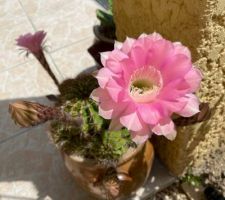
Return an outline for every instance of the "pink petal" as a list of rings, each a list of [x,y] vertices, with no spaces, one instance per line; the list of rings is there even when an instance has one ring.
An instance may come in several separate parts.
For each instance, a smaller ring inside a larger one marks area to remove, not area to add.
[[[141,130],[139,131],[132,131],[130,132],[131,134],[132,139],[135,143],[140,144],[144,143],[150,136],[151,138],[152,133],[149,126],[147,124],[143,124],[143,126]]]
[[[106,86],[106,90],[107,89],[109,94],[114,101],[117,102],[118,102],[120,93],[124,90],[123,89],[114,79],[110,79],[107,84]]]
[[[106,119],[110,119],[114,116],[116,116],[122,112],[121,110],[124,108],[124,104],[121,103],[120,106],[117,106],[107,91],[99,87],[92,92],[91,97],[91,98],[100,102],[99,107],[99,112],[100,116],[101,116]]]
[[[119,119],[122,115],[123,117],[126,112],[126,110],[128,106],[128,104],[126,103],[120,102],[119,104],[115,103],[113,106],[114,109],[112,118],[115,119],[121,120]]]
[[[101,102],[99,106],[99,115],[106,119],[111,119],[113,114],[113,108],[111,102],[112,101],[103,101],[105,102]]]
[[[43,31],[37,31],[34,35],[34,41],[36,45],[41,45],[43,43],[44,39],[45,38],[47,33]]]
[[[128,58],[128,56],[121,51],[117,49],[115,49],[109,54],[109,58],[106,61],[106,67],[110,69],[112,72],[116,73],[120,73],[122,70],[120,61],[121,62],[123,60]]]
[[[150,39],[154,41],[159,40],[164,38],[158,33],[154,32],[153,33],[149,35],[150,34],[143,33],[138,37],[141,38],[146,38]]]
[[[106,85],[111,77],[112,77],[113,73],[107,68],[103,68],[99,70],[97,75],[96,76],[97,80],[98,78],[98,82],[101,88],[105,88]]]
[[[190,117],[198,113],[199,111],[199,105],[200,103],[197,97],[193,94],[188,94],[186,95],[187,99],[186,101],[187,101],[186,105],[179,111],[176,113],[184,117]]]
[[[133,61],[134,60],[128,59],[121,61],[121,65],[122,67],[124,80],[126,84],[129,84],[131,75],[132,75],[135,69],[136,69],[135,64]]]
[[[124,44],[118,41],[115,41],[114,44],[114,49],[119,49],[120,51],[123,45]]]
[[[120,62],[110,59],[109,58],[106,62],[106,65],[108,69],[109,69],[114,73],[120,73],[122,69],[121,64]]]
[[[154,32],[151,36],[152,36],[152,38],[154,41],[163,39],[163,37],[158,33]]]
[[[174,124],[172,120],[168,118],[169,119],[165,119],[161,121],[154,127],[153,127],[152,131],[157,135],[162,135],[166,137],[166,138],[170,140],[174,140],[176,136],[176,132]]]
[[[176,100],[176,99],[181,97],[185,95],[189,90],[189,86],[185,81],[184,79],[177,79],[175,80],[170,82],[163,87],[159,94],[158,98],[164,100]]]
[[[151,137],[152,133],[148,127],[147,127],[139,131],[134,132],[136,131],[131,131],[131,136],[133,141],[137,144],[143,144],[145,142]]]
[[[152,37],[148,37],[147,34],[144,33],[140,35],[138,39],[138,40],[135,41],[132,48],[134,48],[138,47],[143,49],[146,50],[147,53],[152,47],[153,42],[153,38]]]
[[[104,118],[107,119],[111,119],[113,111],[114,110],[104,110],[100,105],[99,108],[99,115]]]
[[[109,57],[110,52],[111,53],[109,50],[108,52],[104,52],[100,53],[101,62],[104,67],[106,67],[106,62]]]
[[[161,106],[156,104],[152,103],[154,104],[139,104],[138,108],[139,114],[142,118],[143,121],[148,124],[157,124],[159,121],[164,115],[164,114],[161,107],[159,107]]]
[[[90,97],[91,98],[96,101],[98,102],[103,101],[107,101],[111,99],[107,91],[99,87],[99,88],[94,89],[91,94]]]
[[[42,51],[42,46],[44,39],[46,35],[47,34],[43,31],[38,31],[33,34],[29,33],[22,35],[17,39],[16,38],[17,44],[17,45],[24,48],[30,52],[30,53],[37,54],[40,52],[38,51]]]
[[[133,141],[137,144],[142,144],[148,140],[149,136],[147,135],[141,135],[137,132],[132,132],[131,135]]]
[[[175,42],[174,44],[173,42],[174,48],[174,54],[182,54],[186,56],[191,59],[191,53],[189,49],[181,44],[180,42]]]
[[[152,52],[150,51],[154,50],[154,45],[156,42],[156,41],[160,40],[167,41],[165,40],[164,40],[160,34],[154,33],[150,35],[148,35],[144,33],[142,34],[141,34],[136,42],[135,42],[133,47],[139,46],[141,47],[147,51]]]
[[[135,46],[137,47],[132,48],[131,53],[131,59],[134,61],[136,69],[138,67],[140,67],[145,66],[146,64],[146,54],[145,50],[141,47],[139,46]]]
[[[96,90],[93,90],[90,96],[90,98],[97,102],[99,102],[100,101],[98,93],[98,89],[94,89]]]
[[[149,50],[151,53],[151,59],[148,60],[148,64],[154,67],[155,67],[160,70],[164,63],[166,59],[170,56],[173,49],[173,47],[172,43],[166,40],[162,39],[154,42],[150,50]]]
[[[99,107],[99,114],[103,117],[107,119],[115,118],[119,116],[117,115],[120,115],[126,107],[127,104],[123,103],[121,103],[118,105],[113,101],[111,97],[107,91],[99,87],[100,88],[95,89],[91,94],[91,97],[92,99],[98,101],[96,102],[100,102]]]
[[[161,100],[159,101],[164,108],[168,110],[169,113],[178,112],[184,108],[186,104],[186,102],[184,101],[182,101],[178,99],[176,100]]]
[[[94,100],[96,99],[99,103],[100,101],[99,108],[99,114],[103,117],[107,119],[114,119],[118,118],[119,121],[119,115],[120,117],[126,108],[128,104],[126,103],[121,102],[118,104],[115,102],[113,100],[107,91],[107,90],[101,88],[97,88],[92,92],[91,96]]]
[[[133,112],[131,113],[121,117],[120,119],[120,123],[124,126],[129,130],[136,131],[140,131],[143,127],[143,126],[140,119],[139,118],[139,117],[136,112]]]
[[[192,65],[191,61],[187,56],[179,54],[179,55],[174,56],[167,60],[167,62],[163,67],[161,73],[162,71],[162,73],[164,84],[166,84],[171,81],[177,79],[181,79],[179,78],[184,77],[187,72],[191,69]]]
[[[199,88],[200,84],[201,81],[203,76],[202,75],[200,71],[201,70],[196,69],[198,68],[193,68],[184,76],[186,77],[184,77],[187,83],[189,84],[190,88],[190,92],[194,92]]]
[[[141,39],[139,38],[146,38],[148,35],[149,34],[143,33],[137,38]]]
[[[121,49],[125,54],[128,54],[130,51],[135,41],[134,39],[127,37]]]

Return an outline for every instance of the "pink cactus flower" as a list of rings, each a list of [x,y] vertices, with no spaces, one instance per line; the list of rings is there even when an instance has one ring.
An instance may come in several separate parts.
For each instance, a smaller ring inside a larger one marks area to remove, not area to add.
[[[96,77],[100,86],[92,92],[91,97],[95,100],[99,102],[99,113],[104,119],[112,119],[110,129],[118,129],[125,127],[130,131],[134,141],[138,143],[142,143],[148,139],[153,133],[157,135],[163,135],[172,141],[176,136],[176,132],[174,124],[172,120],[172,114],[177,114],[185,117],[189,117],[199,112],[199,99],[193,94],[198,88],[202,78],[201,72],[192,65],[190,50],[178,42],[172,43],[156,33],[149,35],[142,34],[137,40],[129,38],[126,39],[124,43],[116,43],[114,51],[102,53],[101,58],[104,67],[99,71]]]
[[[41,51],[42,51],[44,39],[46,35],[46,32],[42,31],[38,31],[34,34],[28,33],[24,35],[19,36],[19,37],[20,38],[16,39],[17,43],[17,45],[21,47],[27,51],[29,53],[37,54]]]

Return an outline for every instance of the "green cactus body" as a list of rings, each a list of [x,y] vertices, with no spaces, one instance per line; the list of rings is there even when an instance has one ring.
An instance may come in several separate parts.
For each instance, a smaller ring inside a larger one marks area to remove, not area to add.
[[[70,113],[73,118],[81,118],[81,124],[79,127],[70,125],[66,125],[65,123],[57,122],[52,122],[52,136],[54,141],[58,146],[60,148],[67,153],[70,154],[76,153],[77,154],[91,159],[95,159],[101,162],[107,163],[107,161],[113,162],[117,162],[121,155],[126,152],[128,148],[134,145],[131,139],[128,130],[124,129],[117,131],[108,131],[107,129],[109,126],[109,121],[104,119],[100,117],[98,113],[97,105],[92,99],[85,100],[75,100],[65,103],[64,110],[69,113]]]

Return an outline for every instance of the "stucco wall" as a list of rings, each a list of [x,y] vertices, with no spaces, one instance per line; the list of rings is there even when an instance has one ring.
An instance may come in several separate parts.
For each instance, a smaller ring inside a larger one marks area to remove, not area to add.
[[[177,174],[181,174],[186,166],[191,163],[194,174],[200,174],[210,170],[220,174],[224,172],[225,166],[225,160],[220,159],[218,162],[214,155],[217,151],[217,155],[225,157],[225,153],[221,150],[225,148],[225,51],[225,0],[131,0],[114,0],[114,13],[117,30],[117,34],[118,40],[123,41],[126,36],[135,37],[144,32],[149,33],[156,31],[172,41],[180,41],[191,49],[193,60],[196,66],[200,68],[204,76],[198,95],[203,102],[209,102],[212,109],[212,116],[210,120],[196,125],[178,129],[179,133],[177,139],[173,142],[169,142],[163,139],[160,139],[158,152],[169,168]],[[217,162],[220,167],[213,166]]]
[[[170,1],[162,0],[114,0],[114,13],[115,19],[117,26],[117,36],[119,40],[124,40],[126,36],[135,37],[139,35],[144,32],[149,33],[156,31],[160,33],[165,37],[173,41],[179,40],[191,48],[195,55],[196,53],[196,47],[199,46],[200,40],[201,35],[198,28],[204,26],[204,22],[203,17],[207,5],[206,0],[168,0]]]

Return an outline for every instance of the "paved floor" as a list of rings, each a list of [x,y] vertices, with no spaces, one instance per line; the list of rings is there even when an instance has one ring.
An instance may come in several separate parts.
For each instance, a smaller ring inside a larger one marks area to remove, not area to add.
[[[95,1],[91,0],[29,0],[0,0],[0,78],[1,82],[0,87],[0,111],[4,119],[1,117],[0,124],[1,132],[0,137],[0,141],[7,139],[9,137],[15,135],[22,130],[14,126],[6,119],[7,103],[16,98],[30,98],[43,96],[50,93],[58,93],[57,89],[46,73],[32,56],[27,59],[20,53],[15,45],[15,39],[21,34],[38,30],[45,30],[47,33],[47,41],[48,51],[47,56],[52,68],[59,80],[63,80],[69,77],[73,77],[80,72],[89,67],[94,65],[94,61],[89,55],[86,50],[92,43],[94,37],[92,31],[92,25],[98,22],[95,16],[95,11],[99,6]]]
[[[95,16],[95,11],[99,6],[95,1],[91,0],[0,0],[0,78],[1,82],[0,87],[0,200],[31,200],[35,199],[44,200],[83,200],[94,199],[87,196],[76,184],[65,168],[60,155],[48,138],[46,132],[47,126],[41,126],[29,129],[22,129],[15,126],[10,118],[8,114],[8,104],[13,101],[19,98],[36,101],[47,104],[51,104],[44,96],[48,94],[58,94],[57,88],[40,65],[32,56],[28,58],[20,54],[15,44],[15,39],[21,34],[38,30],[44,30],[48,32],[47,39],[48,51],[46,55],[52,69],[55,73],[60,81],[70,77],[73,77],[80,72],[94,65],[94,61],[89,55],[86,50],[92,43],[94,37],[92,31],[92,26],[98,22]],[[172,179],[162,170],[160,173],[163,178],[161,182],[168,184]],[[146,190],[147,192],[156,186],[150,186],[155,181],[149,180],[149,185]],[[161,181],[157,179],[157,185]]]

